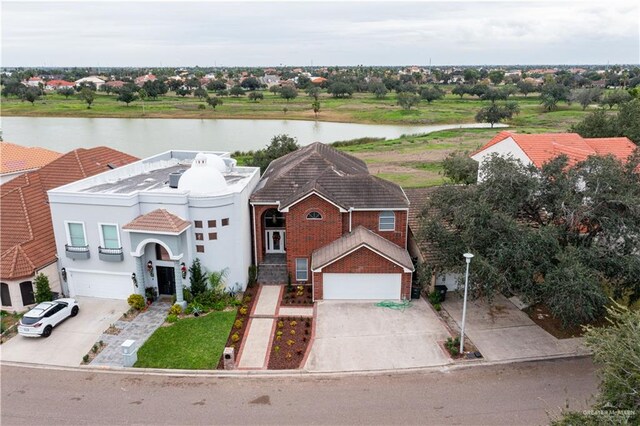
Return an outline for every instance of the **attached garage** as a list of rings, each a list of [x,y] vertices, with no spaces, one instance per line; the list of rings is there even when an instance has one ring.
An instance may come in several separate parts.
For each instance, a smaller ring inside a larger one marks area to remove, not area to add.
[[[119,274],[68,270],[68,284],[71,297],[83,296],[90,297],[116,299],[127,299],[129,295],[136,292],[130,276],[130,274]]]
[[[352,273],[325,273],[323,276],[323,299],[328,300],[367,300],[390,299],[394,300],[401,299],[402,281],[402,274],[383,273],[379,274],[369,273],[360,274]]]

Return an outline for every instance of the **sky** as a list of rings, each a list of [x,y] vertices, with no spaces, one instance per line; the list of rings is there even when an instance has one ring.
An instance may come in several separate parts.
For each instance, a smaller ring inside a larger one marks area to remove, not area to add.
[[[4,67],[27,66],[130,66],[134,67],[191,66],[428,65],[543,64],[640,64],[640,2],[634,0],[580,1],[458,1],[436,2],[361,1],[301,2],[286,1],[236,2],[104,1],[1,1],[1,60]]]

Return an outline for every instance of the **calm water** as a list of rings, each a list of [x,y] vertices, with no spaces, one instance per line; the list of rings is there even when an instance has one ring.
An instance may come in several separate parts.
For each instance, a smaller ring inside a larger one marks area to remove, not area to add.
[[[58,118],[2,117],[2,135],[4,141],[30,146],[39,146],[61,152],[83,147],[107,146],[140,157],[145,157],[171,149],[232,151],[260,149],[267,145],[273,136],[284,133],[296,137],[302,146],[316,141],[329,142],[365,137],[375,137],[396,138],[403,134],[424,133],[439,130],[463,127],[490,127],[484,124],[421,126],[397,125],[374,125],[291,120],[206,119],[131,119],[109,118]]]

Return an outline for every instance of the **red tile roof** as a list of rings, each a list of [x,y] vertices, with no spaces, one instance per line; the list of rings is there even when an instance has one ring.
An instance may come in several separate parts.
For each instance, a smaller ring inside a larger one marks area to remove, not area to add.
[[[0,156],[1,160],[0,167],[0,174],[4,174],[35,169],[39,168],[60,157],[62,154],[47,149],[36,147],[27,147],[7,142],[0,142]]]
[[[545,163],[562,154],[566,154],[569,158],[569,164],[572,165],[592,155],[606,155],[610,154],[625,162],[637,146],[626,137],[603,138],[583,138],[575,133],[520,134],[507,131],[502,131],[476,152],[474,154],[479,153],[496,144],[511,137],[537,167],[541,167]]]
[[[108,164],[118,167],[139,160],[133,156],[105,147],[98,147],[90,149],[77,149],[66,154],[37,170],[23,174],[0,186],[0,247],[1,251],[0,266],[0,279],[17,279],[33,275],[37,270],[56,261],[56,248],[50,211],[46,191],[111,169]]]
[[[147,231],[179,234],[190,226],[189,222],[171,213],[164,209],[157,209],[144,215],[139,216],[135,219],[121,228],[133,231]]]
[[[63,80],[51,80],[46,83],[47,86],[54,87],[71,87],[75,86],[75,83]]]

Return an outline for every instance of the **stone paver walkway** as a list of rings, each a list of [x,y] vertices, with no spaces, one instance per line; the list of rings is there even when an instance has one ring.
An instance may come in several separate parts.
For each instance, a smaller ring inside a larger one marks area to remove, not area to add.
[[[113,325],[121,330],[118,335],[102,334],[100,338],[107,345],[92,361],[89,365],[96,366],[104,366],[123,367],[123,358],[121,344],[126,340],[131,339],[136,341],[136,347],[139,349],[164,321],[168,313],[171,303],[167,301],[156,301],[144,312],[141,313],[131,321],[118,321]]]

